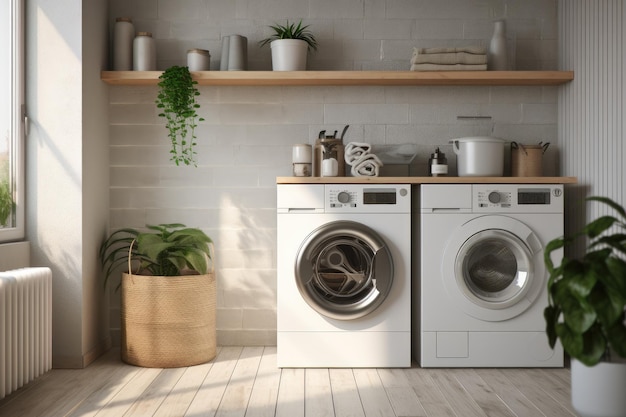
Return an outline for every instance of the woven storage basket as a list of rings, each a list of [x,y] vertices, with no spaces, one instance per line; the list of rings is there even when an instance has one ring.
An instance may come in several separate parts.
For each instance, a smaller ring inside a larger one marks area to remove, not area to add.
[[[147,276],[124,273],[122,277],[121,304],[121,358],[125,362],[136,366],[165,368],[190,366],[208,362],[216,356],[216,281],[214,271],[204,275],[166,276]]]
[[[515,177],[538,177],[543,175],[542,165],[543,161],[543,156],[549,145],[549,143],[536,145],[522,145],[512,141],[511,156],[511,175]]]

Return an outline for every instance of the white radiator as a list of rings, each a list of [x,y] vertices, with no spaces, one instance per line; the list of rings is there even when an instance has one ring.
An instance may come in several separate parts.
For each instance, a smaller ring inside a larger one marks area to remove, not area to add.
[[[0,399],[31,381],[51,369],[52,365],[52,276],[50,268],[38,267],[0,272]]]

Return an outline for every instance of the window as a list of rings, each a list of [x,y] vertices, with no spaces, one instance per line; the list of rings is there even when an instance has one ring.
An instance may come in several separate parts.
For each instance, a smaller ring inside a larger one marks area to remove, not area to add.
[[[0,242],[18,240],[23,239],[24,235],[24,73],[24,13],[23,0],[5,0],[0,3],[0,72]]]

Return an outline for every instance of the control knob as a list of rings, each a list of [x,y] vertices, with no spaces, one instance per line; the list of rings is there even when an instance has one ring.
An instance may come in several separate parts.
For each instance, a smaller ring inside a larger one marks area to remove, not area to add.
[[[350,194],[348,192],[342,191],[343,192],[339,192],[337,196],[337,199],[340,203],[345,204],[350,202],[351,198]]]
[[[500,202],[501,201],[501,197],[499,193],[494,191],[489,193],[488,198],[489,202],[496,204]]]

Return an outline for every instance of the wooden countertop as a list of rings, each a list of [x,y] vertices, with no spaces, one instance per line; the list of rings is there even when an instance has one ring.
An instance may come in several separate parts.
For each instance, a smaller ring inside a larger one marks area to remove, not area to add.
[[[412,177],[277,177],[276,184],[469,184],[572,184],[577,184],[577,177],[455,177],[451,176],[441,177],[419,177],[416,176]]]

